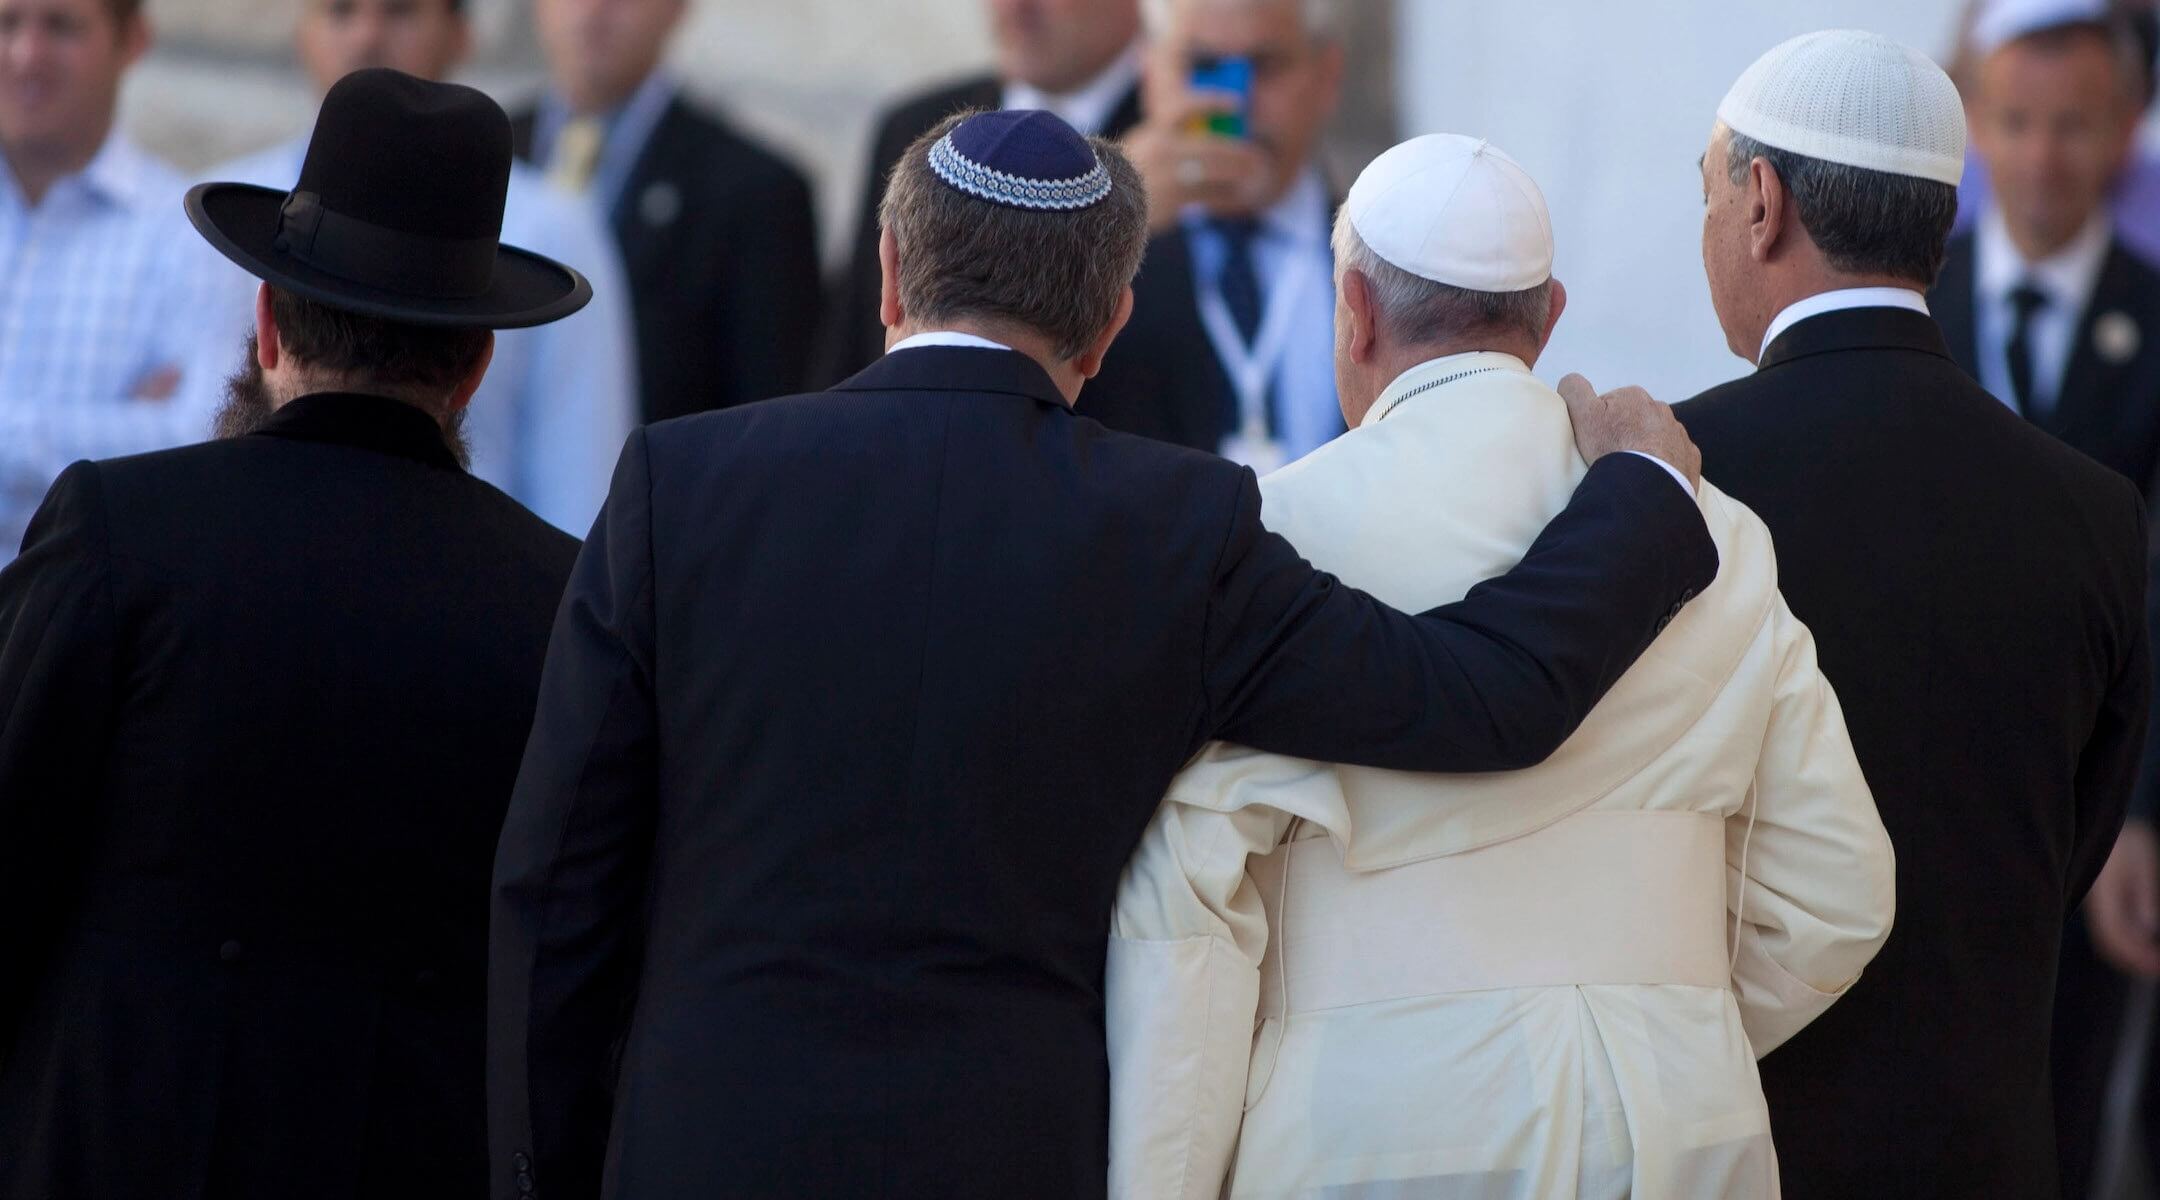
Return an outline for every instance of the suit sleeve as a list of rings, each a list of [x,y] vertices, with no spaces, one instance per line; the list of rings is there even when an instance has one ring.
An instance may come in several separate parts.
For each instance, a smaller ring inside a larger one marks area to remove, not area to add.
[[[2160,818],[2160,706],[2150,706],[2137,780],[2128,808],[2128,817],[2150,823]],[[2144,613],[2146,622],[2148,659],[2155,646],[2160,646],[2160,524],[2153,523],[2148,509],[2147,577]],[[2154,479],[2148,487],[2146,494],[2160,496],[2160,479]]]
[[[2147,587],[2148,561],[2145,511],[2141,498],[2136,504],[2135,562],[2141,565],[2127,574],[2123,647],[2076,774],[2076,838],[2067,876],[2066,915],[2081,903],[2113,847],[2138,778],[2149,723],[2153,680]]]
[[[67,468],[56,480],[29,525],[20,556],[0,571],[0,910],[11,915],[0,923],[0,960],[11,964],[0,976],[0,1056],[4,1056],[44,955],[64,916],[61,904],[72,888],[109,744],[114,706],[117,632],[103,507],[96,467],[84,461]]]
[[[722,245],[728,281],[720,298],[726,310],[716,314],[712,328],[728,342],[723,360],[730,365],[731,379],[714,382],[720,390],[719,408],[795,393],[804,387],[816,338],[822,294],[812,197],[807,182],[792,168],[782,167],[769,185],[743,198],[736,216],[737,234]]]
[[[657,805],[649,478],[644,430],[627,441],[608,499],[577,561],[552,633],[532,730],[497,852],[490,947],[488,1066],[493,1196],[517,1200],[529,1190],[556,1196],[597,1196],[610,1113],[614,1048],[625,1029],[643,938],[643,901]]]
[[[1762,635],[1765,651],[1776,656],[1774,695],[1752,788],[1741,810],[1726,821],[1729,912],[1737,949],[1731,977],[1743,1024],[1758,1057],[1767,1054],[1823,1013],[1855,982],[1889,936],[1895,905],[1895,855],[1849,738],[1837,697],[1819,668],[1811,635],[1779,599]]]
[[[1202,734],[1296,757],[1401,770],[1465,772],[1524,768],[1544,760],[1562,743],[1686,601],[1711,582],[1717,570],[1716,550],[1694,501],[1656,464],[1635,455],[1608,455],[1592,467],[1569,504],[1510,573],[1475,587],[1463,600],[1416,617],[1404,616],[1310,566],[1284,540],[1260,527],[1258,488],[1247,471],[1218,568],[1205,642],[1204,681],[1208,714]]]

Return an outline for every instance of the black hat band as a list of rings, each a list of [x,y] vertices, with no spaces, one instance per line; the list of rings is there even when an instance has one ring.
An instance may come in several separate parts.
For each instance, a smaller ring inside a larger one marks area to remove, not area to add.
[[[289,193],[281,209],[275,248],[311,266],[350,281],[381,289],[418,296],[461,299],[481,296],[491,287],[498,245],[495,238],[461,239],[434,237],[395,230],[325,209],[316,193],[298,190]]]

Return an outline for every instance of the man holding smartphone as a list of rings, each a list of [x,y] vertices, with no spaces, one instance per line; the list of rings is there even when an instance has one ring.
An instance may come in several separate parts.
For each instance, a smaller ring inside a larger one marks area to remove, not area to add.
[[[1337,197],[1314,161],[1321,134],[1338,103],[1345,58],[1334,5],[1326,0],[1174,0],[1154,38],[1144,92],[1146,119],[1125,143],[1147,186],[1152,240],[1135,291],[1135,315],[1082,404],[1082,412],[1116,428],[1223,454],[1263,473],[1293,460],[1343,432],[1333,375],[1333,304],[1328,236]]]

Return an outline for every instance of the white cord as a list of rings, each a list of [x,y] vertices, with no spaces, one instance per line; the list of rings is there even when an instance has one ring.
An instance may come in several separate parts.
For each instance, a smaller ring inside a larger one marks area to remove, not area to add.
[[[1741,880],[1735,907],[1735,920],[1729,957],[1729,970],[1736,969],[1742,929],[1746,923],[1745,912],[1745,898],[1749,880],[1747,872],[1748,857],[1754,825],[1759,807],[1756,789],[1751,785],[1744,803],[1748,810],[1748,821],[1743,838],[1743,849],[1740,865]]]

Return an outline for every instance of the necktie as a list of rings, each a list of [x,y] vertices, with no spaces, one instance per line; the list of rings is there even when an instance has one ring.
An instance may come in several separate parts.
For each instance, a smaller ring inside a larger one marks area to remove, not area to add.
[[[601,151],[605,131],[601,118],[594,116],[578,116],[569,120],[559,132],[547,172],[547,179],[551,186],[570,194],[582,193],[590,182]]]
[[[1219,218],[1211,222],[1222,238],[1225,253],[1217,284],[1226,308],[1248,350],[1253,349],[1262,320],[1263,308],[1262,293],[1253,254],[1253,243],[1258,231],[1258,222],[1251,218]],[[1237,410],[1238,399],[1234,394],[1229,397],[1231,406],[1225,427],[1234,430],[1242,424],[1242,413]],[[1271,378],[1268,391],[1272,411],[1273,382]],[[1271,410],[1268,423],[1271,431],[1275,424]]]
[[[2030,340],[2033,317],[2050,303],[2047,294],[2027,282],[2017,286],[2008,294],[2014,311],[2014,321],[2006,351],[2007,366],[2015,401],[2020,412],[2030,418],[2036,415],[2039,400],[2034,393],[2035,388]]]
[[[1256,337],[1262,318],[1261,290],[1252,252],[1253,242],[1257,232],[1257,222],[1250,218],[1223,218],[1214,223],[1223,238],[1225,257],[1218,283],[1226,306],[1247,345],[1251,346]]]

